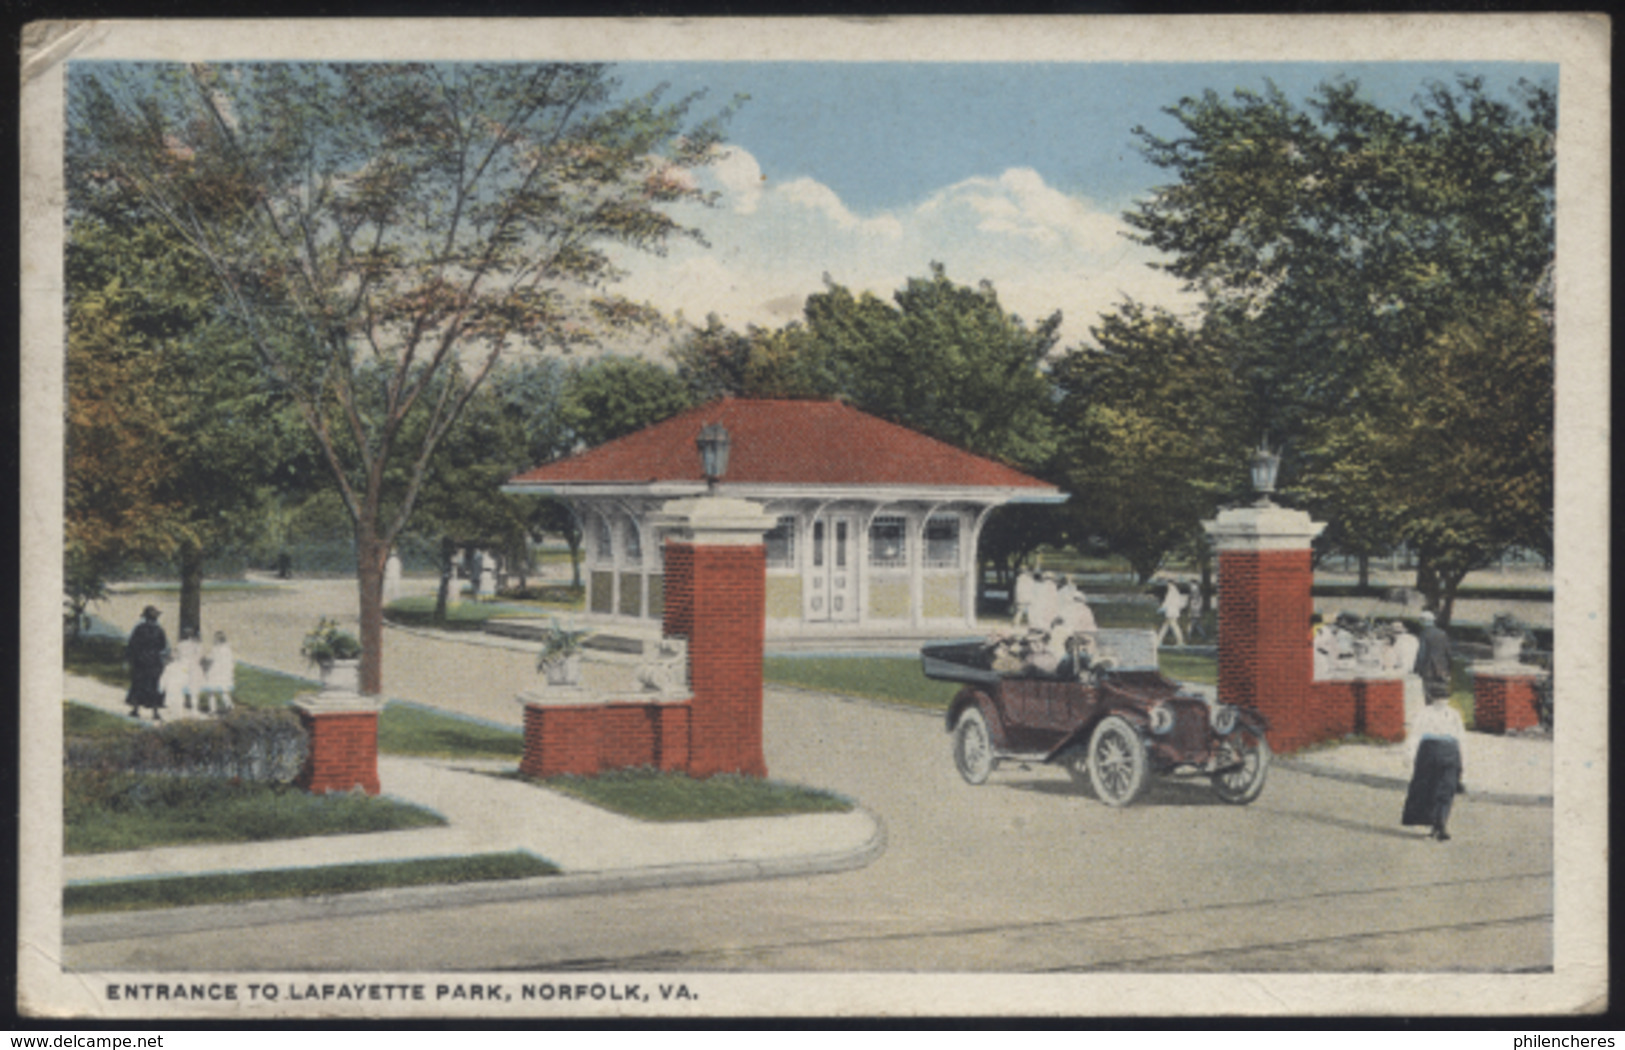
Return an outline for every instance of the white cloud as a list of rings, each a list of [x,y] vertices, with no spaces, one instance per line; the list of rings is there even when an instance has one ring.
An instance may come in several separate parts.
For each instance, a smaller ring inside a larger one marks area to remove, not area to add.
[[[1127,239],[1120,217],[1052,187],[1031,168],[1012,168],[995,177],[972,178],[944,187],[913,208],[865,215],[852,210],[829,185],[804,177],[779,184],[763,181],[758,163],[745,149],[733,148],[729,157],[704,175],[724,195],[715,209],[697,209],[682,217],[703,229],[711,248],[680,246],[665,258],[631,255],[622,258],[632,274],[619,291],[695,321],[714,311],[732,326],[782,324],[800,314],[790,307],[823,288],[824,273],[838,283],[887,298],[909,278],[926,275],[931,262],[943,262],[951,279],[964,284],[991,280],[1004,306],[1030,322],[1063,311],[1062,346],[1084,341],[1099,315],[1129,297],[1184,313],[1194,306],[1194,298],[1179,291],[1178,281],[1145,265],[1155,254]]]

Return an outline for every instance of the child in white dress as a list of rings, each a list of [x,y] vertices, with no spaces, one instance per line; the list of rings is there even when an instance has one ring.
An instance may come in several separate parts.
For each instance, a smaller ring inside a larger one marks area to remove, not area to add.
[[[234,704],[234,659],[226,634],[222,631],[215,631],[213,645],[203,666],[204,673],[199,698],[199,710],[207,710],[216,715],[221,715],[231,710]]]

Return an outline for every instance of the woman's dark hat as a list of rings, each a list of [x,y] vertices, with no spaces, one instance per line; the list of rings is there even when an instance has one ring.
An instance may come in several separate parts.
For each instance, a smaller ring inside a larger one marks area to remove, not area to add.
[[[142,619],[153,620],[159,619],[160,611],[156,606],[148,605],[142,610]]]

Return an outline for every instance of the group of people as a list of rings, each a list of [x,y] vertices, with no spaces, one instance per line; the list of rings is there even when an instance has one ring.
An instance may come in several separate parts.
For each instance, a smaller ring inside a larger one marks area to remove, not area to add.
[[[234,706],[234,656],[224,631],[215,631],[211,648],[205,654],[199,631],[186,626],[172,649],[159,622],[160,610],[148,605],[126,643],[125,655],[132,681],[125,700],[133,717],[139,718],[143,707],[151,710],[154,721],[162,721],[162,712],[171,698],[178,699],[184,712],[224,714]]]
[[[1047,674],[1063,672],[1063,664],[1097,629],[1095,618],[1082,591],[1073,580],[1059,573],[1023,572],[1017,576],[1013,595],[1012,620],[1023,632],[997,634],[988,640],[993,651],[992,669],[1001,672],[1032,671]]]

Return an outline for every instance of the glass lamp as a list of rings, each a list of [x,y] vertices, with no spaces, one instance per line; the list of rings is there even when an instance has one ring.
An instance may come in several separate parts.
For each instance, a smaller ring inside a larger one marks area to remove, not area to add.
[[[702,460],[702,471],[707,480],[709,487],[713,488],[718,480],[726,474],[731,444],[729,432],[721,423],[711,423],[702,429],[696,441]]]
[[[1267,507],[1275,505],[1270,498],[1275,489],[1280,460],[1279,452],[1270,450],[1266,441],[1261,441],[1260,447],[1254,452],[1251,464],[1252,483],[1255,490],[1260,496],[1256,506]]]

